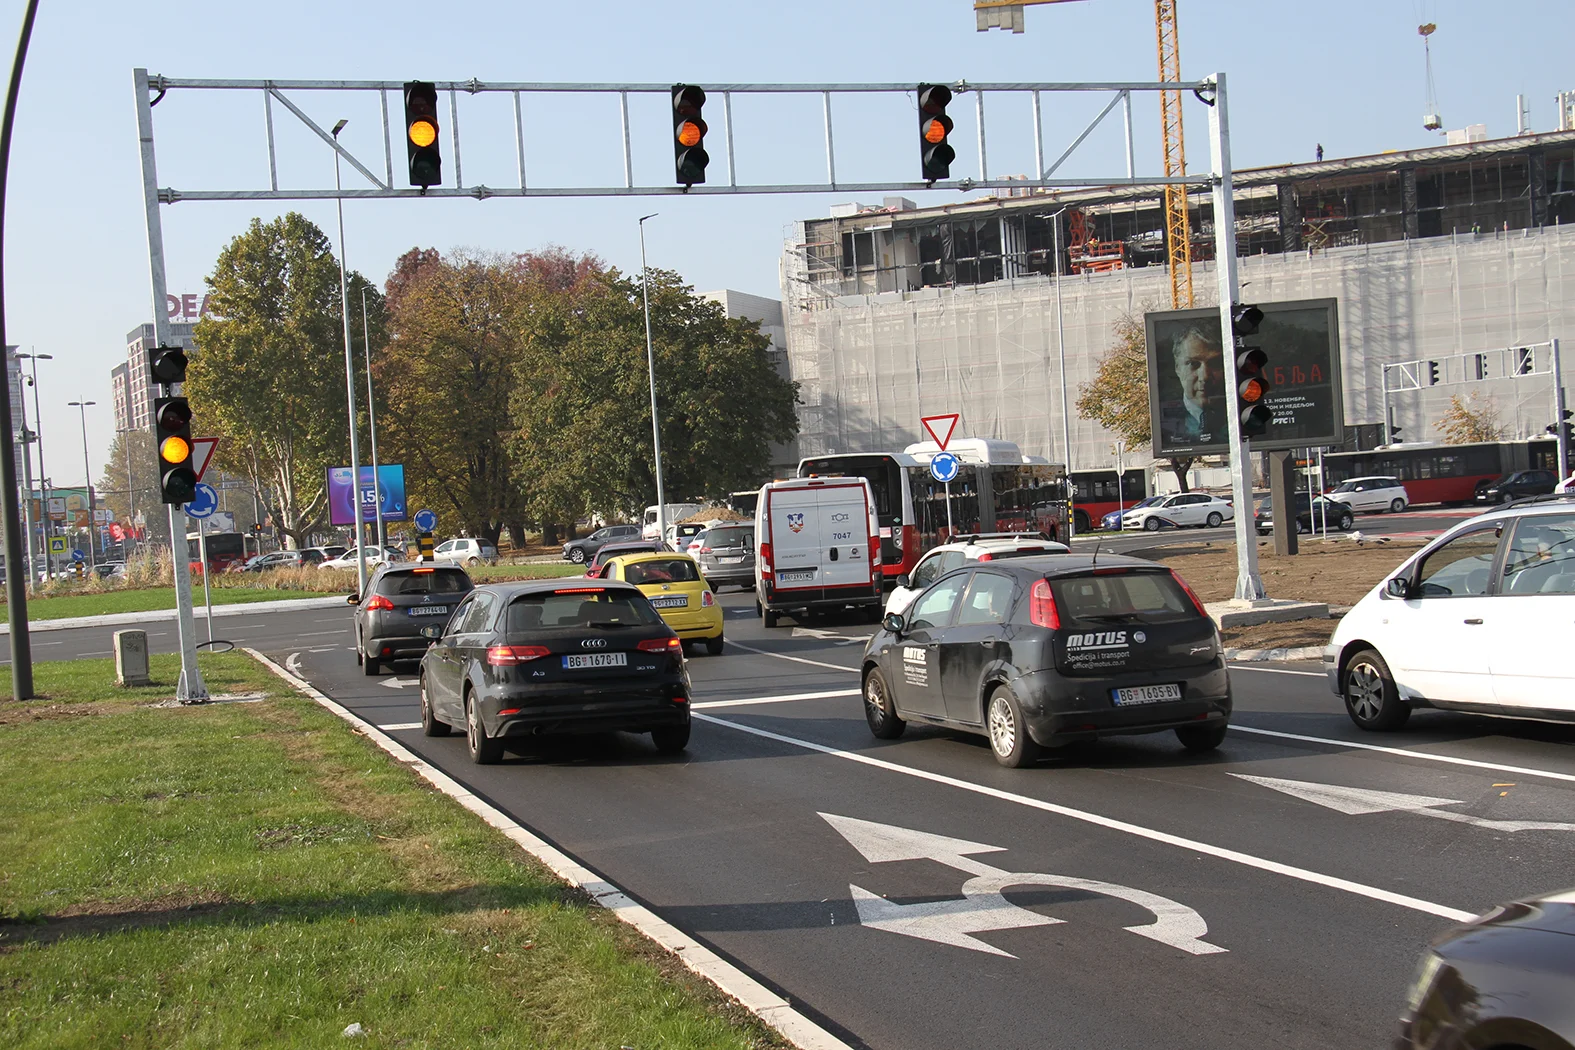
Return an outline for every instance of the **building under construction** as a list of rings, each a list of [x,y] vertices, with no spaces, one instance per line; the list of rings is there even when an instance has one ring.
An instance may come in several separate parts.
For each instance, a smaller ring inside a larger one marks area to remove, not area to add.
[[[922,438],[921,415],[960,411],[959,435],[1005,439],[1078,471],[1112,467],[1115,435],[1076,415],[1078,388],[1092,378],[1122,317],[1171,307],[1162,189],[1125,187],[1062,193],[1034,192],[922,209],[903,199],[834,208],[832,217],[796,223],[785,251],[782,272],[789,369],[802,391],[800,455],[898,449]],[[1575,336],[1575,132],[1561,132],[1234,172],[1239,278],[1244,302],[1338,297],[1348,449],[1382,441],[1381,367],[1385,364]],[[1495,403],[1507,437],[1539,436],[1554,414],[1551,384],[1541,377],[1485,379],[1472,386]],[[1199,307],[1217,302],[1212,207],[1206,190],[1190,196],[1193,276]],[[1392,419],[1409,440],[1437,439],[1432,427],[1461,386],[1446,385],[1391,397]],[[1062,443],[1062,359],[1072,448]],[[1126,463],[1142,463],[1145,450],[1130,450]]]

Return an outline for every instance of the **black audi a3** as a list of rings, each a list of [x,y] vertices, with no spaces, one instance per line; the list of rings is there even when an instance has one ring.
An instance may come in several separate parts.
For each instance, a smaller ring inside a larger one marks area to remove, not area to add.
[[[997,761],[1011,768],[1030,764],[1043,748],[1110,735],[1174,730],[1186,750],[1212,750],[1223,741],[1232,707],[1230,684],[1217,631],[1194,592],[1168,568],[1148,561],[1113,556],[1053,555],[969,564],[939,578],[912,601],[905,614],[889,614],[865,650],[862,667],[864,708],[870,729],[877,738],[896,739],[913,720],[987,736]]]
[[[690,687],[680,641],[636,587],[609,581],[561,580],[490,585],[476,588],[457,606],[446,625],[424,631],[432,644],[420,662],[421,723],[426,736],[446,736],[455,725],[464,727],[472,761],[484,764],[498,763],[510,742],[531,735],[619,731],[650,733],[659,753],[676,753],[686,748],[690,732]]]

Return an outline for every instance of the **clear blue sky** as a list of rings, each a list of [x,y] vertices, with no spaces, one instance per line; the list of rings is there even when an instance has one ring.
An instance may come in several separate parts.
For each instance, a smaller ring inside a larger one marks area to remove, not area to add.
[[[793,4],[694,0],[686,5],[610,0],[594,3],[213,3],[45,2],[26,68],[12,157],[6,246],[8,340],[56,357],[40,369],[46,446],[57,483],[78,484],[82,441],[72,399],[92,399],[87,432],[97,476],[114,433],[108,370],[124,359],[124,334],[149,317],[149,290],[131,84],[134,66],[177,77],[655,82],[908,82],[1155,79],[1153,5],[1147,0],[1096,0],[1028,8],[1026,34],[976,33],[970,0],[799,0]],[[1328,0],[1318,5],[1180,0],[1183,75],[1227,72],[1237,167],[1310,159],[1320,141],[1330,158],[1437,144],[1421,127],[1426,88],[1418,21],[1436,21],[1433,64],[1445,127],[1485,122],[1492,137],[1513,133],[1515,94],[1528,95],[1533,130],[1552,129],[1554,92],[1575,87],[1568,51],[1575,36],[1575,4],[1562,0],[1486,4],[1461,0]],[[729,287],[776,298],[783,229],[795,219],[822,216],[843,195],[710,198],[358,202],[345,209],[350,264],[380,282],[399,253],[415,245],[513,251],[558,244],[638,268],[637,216],[660,211],[647,227],[650,263],[678,270],[700,290]],[[173,92],[155,112],[162,186],[209,188],[267,185],[261,102],[254,93],[217,99]],[[534,111],[528,136],[533,181],[580,185],[622,181],[616,107],[551,98]],[[801,107],[735,103],[741,182],[823,178],[819,106],[813,99]],[[837,102],[839,180],[911,179],[917,170],[911,102]],[[199,292],[218,250],[255,215],[271,216],[292,206],[186,203],[163,209],[171,292]],[[512,114],[461,99],[466,183],[507,184],[513,173]],[[1031,171],[1026,102],[1003,99],[989,111],[991,174]],[[672,174],[662,102],[635,98],[632,107],[637,182],[666,183]],[[375,109],[298,96],[323,126],[348,115],[347,144],[381,170],[381,139]],[[285,125],[292,120],[276,106],[285,184],[332,178],[330,153]],[[1046,150],[1055,156],[1103,103],[1094,97],[1046,103]],[[1088,176],[1121,168],[1120,135],[1097,133],[1067,172]],[[1158,166],[1158,128],[1146,102],[1136,132],[1140,172]],[[955,106],[960,175],[975,172],[970,104]],[[1189,168],[1208,164],[1203,110],[1189,108]],[[0,2],[0,50],[11,53],[23,3]],[[293,204],[333,234],[332,204]],[[712,119],[713,182],[723,177],[719,111]]]

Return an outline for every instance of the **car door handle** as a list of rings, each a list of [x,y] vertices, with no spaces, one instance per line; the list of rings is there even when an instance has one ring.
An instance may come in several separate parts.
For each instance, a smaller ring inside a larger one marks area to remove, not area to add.
[[[1463,622],[1468,625],[1482,625],[1484,621],[1482,618],[1467,618]]]

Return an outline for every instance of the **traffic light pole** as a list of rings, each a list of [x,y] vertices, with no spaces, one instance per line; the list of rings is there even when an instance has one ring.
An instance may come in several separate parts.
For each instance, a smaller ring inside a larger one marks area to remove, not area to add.
[[[1567,409],[1566,398],[1562,382],[1562,369],[1560,359],[1560,344],[1558,339],[1554,337],[1551,341],[1551,365],[1554,390],[1554,422],[1556,429],[1557,449],[1560,479],[1568,477],[1570,472],[1569,449],[1569,438],[1565,414]]]
[[[167,286],[154,149],[152,115],[147,72],[139,68],[134,73],[141,166],[150,261],[152,312],[157,346],[170,345],[171,335],[166,305]],[[167,504],[182,669],[176,691],[177,700],[191,703],[207,701],[208,695],[196,658],[196,636],[187,545],[182,511],[178,505]]]
[[[1258,567],[1256,530],[1252,500],[1252,471],[1250,442],[1243,436],[1234,394],[1238,386],[1233,310],[1238,294],[1234,202],[1231,171],[1225,73],[1212,76],[1212,101],[1207,97],[1211,90],[1205,88],[1202,96],[1209,105],[1209,123],[1212,152],[1214,226],[1216,234],[1216,266],[1219,288],[1219,306],[1227,399],[1230,404],[1227,416],[1234,510],[1233,520],[1237,552],[1237,581],[1234,596],[1237,601],[1257,601],[1267,597]]]

